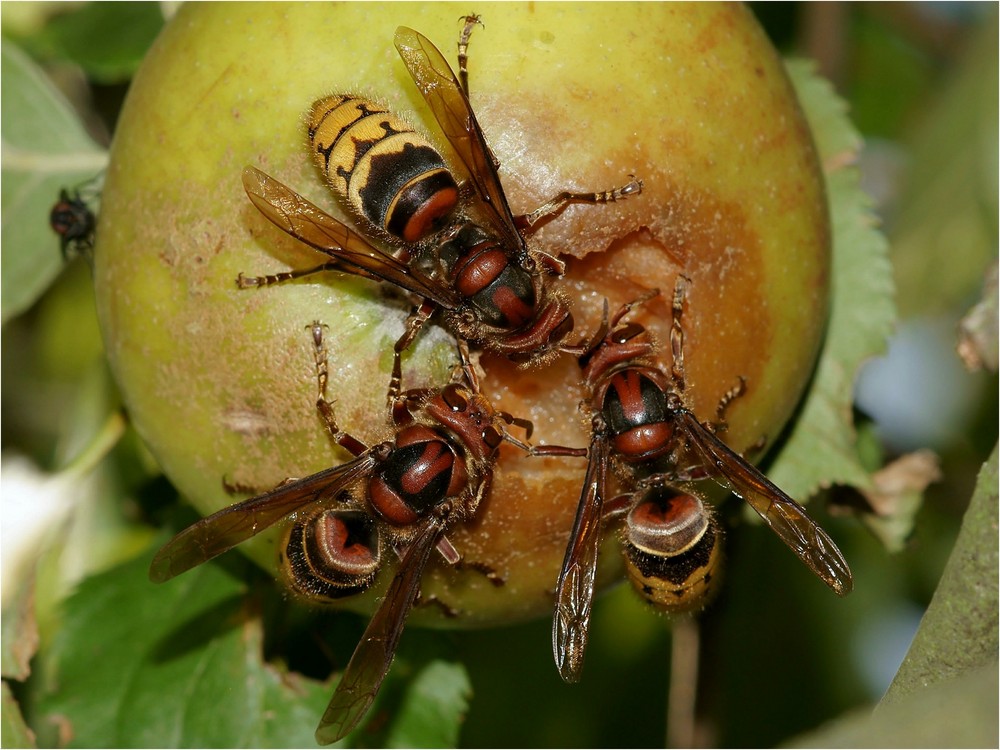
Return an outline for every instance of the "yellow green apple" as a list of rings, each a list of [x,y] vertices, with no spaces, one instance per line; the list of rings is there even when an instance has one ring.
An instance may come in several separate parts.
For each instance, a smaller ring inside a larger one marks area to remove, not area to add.
[[[237,289],[236,278],[316,265],[323,258],[269,224],[249,202],[240,181],[245,165],[257,166],[350,225],[351,213],[332,194],[308,151],[305,119],[314,99],[345,91],[373,98],[408,120],[452,159],[447,143],[392,44],[397,26],[411,26],[455,60],[460,10],[482,14],[469,46],[470,98],[496,158],[513,213],[527,213],[562,190],[603,190],[622,185],[634,174],[644,182],[643,194],[605,206],[573,205],[530,237],[534,247],[568,262],[561,284],[573,302],[577,340],[596,329],[606,298],[613,309],[654,287],[665,291],[634,314],[663,343],[671,326],[670,295],[678,272],[690,279],[683,319],[689,403],[704,420],[714,418],[717,400],[743,376],[748,392],[730,406],[727,439],[738,451],[779,433],[802,393],[818,350],[826,316],[829,242],[825,198],[813,144],[781,62],[747,8],[731,4],[573,3],[486,3],[461,9],[449,3],[195,3],[183,5],[158,39],[134,81],[115,134],[99,226],[96,267],[99,314],[109,358],[135,426],[182,494],[204,515],[236,501],[224,486],[263,491],[289,476],[304,476],[350,458],[327,435],[315,409],[317,385],[309,325],[316,319],[327,326],[331,394],[342,427],[368,443],[386,436],[390,353],[412,303],[368,280],[329,274],[262,289]],[[464,559],[492,567],[504,582],[498,587],[473,568],[453,569],[435,555],[422,589],[451,607],[417,608],[412,619],[447,626],[486,625],[552,613],[553,591],[583,481],[585,459],[528,457],[505,445],[491,491],[475,521],[448,533]],[[532,370],[484,354],[483,390],[498,407],[534,422],[533,442],[586,447],[589,425],[580,409],[579,368],[569,355]],[[456,360],[452,338],[432,324],[404,359],[404,387],[442,385]],[[266,533],[241,547],[263,565],[275,567],[277,534]],[[601,585],[621,577],[621,560],[612,534],[602,556]],[[369,612],[392,572],[389,565],[374,590],[345,604]]]

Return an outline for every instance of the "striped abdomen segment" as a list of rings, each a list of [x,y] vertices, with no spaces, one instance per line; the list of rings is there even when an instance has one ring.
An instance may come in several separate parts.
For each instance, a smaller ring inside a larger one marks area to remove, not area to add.
[[[629,462],[647,461],[663,454],[673,446],[673,420],[663,387],[648,376],[639,368],[629,367],[614,374],[605,393],[601,412],[611,434],[612,444],[622,460]]]
[[[395,526],[408,526],[428,514],[439,504],[463,491],[468,483],[468,474],[464,458],[458,456],[450,442],[441,434],[423,425],[412,425],[397,432],[395,447],[370,480],[368,486],[369,500],[379,515]]]
[[[534,320],[537,315],[537,301],[532,277],[523,268],[512,262],[509,256],[495,240],[486,240],[467,249],[464,256],[459,259],[453,271],[454,287],[476,307],[483,322],[498,327],[515,330]]]
[[[311,114],[309,135],[314,154],[334,189],[344,195],[352,208],[378,227],[407,242],[415,242],[432,233],[457,205],[459,194],[455,180],[437,150],[407,123],[381,106],[369,100],[349,95],[335,95],[315,101]]]

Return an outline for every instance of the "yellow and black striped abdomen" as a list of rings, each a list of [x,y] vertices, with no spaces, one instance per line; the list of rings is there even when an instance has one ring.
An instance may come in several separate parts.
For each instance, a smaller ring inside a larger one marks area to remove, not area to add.
[[[407,123],[383,107],[363,98],[347,95],[334,95],[314,102],[309,129],[310,142],[318,162],[334,189],[345,196],[351,207],[378,227],[407,242],[415,242],[432,233],[457,205],[459,193],[454,179],[437,150]]]
[[[651,554],[626,541],[623,547],[627,576],[635,591],[652,606],[661,611],[675,614],[703,609],[717,593],[721,579],[722,558],[721,531],[715,519],[711,516],[705,535],[692,547],[677,555]]]

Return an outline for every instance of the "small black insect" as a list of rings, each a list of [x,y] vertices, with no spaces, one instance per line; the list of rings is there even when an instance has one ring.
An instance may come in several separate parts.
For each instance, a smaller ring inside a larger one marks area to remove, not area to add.
[[[68,260],[71,252],[75,254],[83,254],[89,257],[93,250],[96,225],[96,215],[78,189],[68,190],[64,188],[60,190],[59,199],[51,209],[49,221],[52,229],[60,238],[60,247],[64,260]]]

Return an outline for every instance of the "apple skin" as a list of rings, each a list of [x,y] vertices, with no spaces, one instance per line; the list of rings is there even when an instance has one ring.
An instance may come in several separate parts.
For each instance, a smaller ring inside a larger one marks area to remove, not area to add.
[[[731,405],[726,439],[737,451],[778,434],[803,393],[821,342],[828,302],[829,230],[822,181],[811,137],[778,57],[747,9],[727,4],[481,4],[464,10],[445,3],[367,4],[190,4],[183,5],[158,39],[133,82],[115,134],[97,236],[96,277],[98,311],[109,359],[134,424],[178,490],[204,515],[236,501],[222,483],[263,491],[289,476],[304,476],[350,458],[328,438],[315,411],[316,381],[309,323],[326,323],[331,395],[342,427],[370,444],[388,435],[385,401],[391,354],[410,304],[370,281],[326,275],[267,289],[238,290],[235,278],[317,265],[318,255],[265,221],[244,195],[240,172],[249,163],[272,175],[350,225],[356,222],[329,190],[308,152],[305,119],[314,99],[343,90],[374,97],[427,133],[449,159],[448,146],[392,45],[396,26],[409,25],[428,37],[454,63],[460,10],[479,12],[486,25],[474,31],[469,50],[471,101],[493,150],[513,213],[527,213],[562,190],[603,190],[626,183],[631,173],[645,181],[642,195],[607,206],[572,206],[533,235],[535,247],[568,261],[563,285],[574,305],[576,340],[597,326],[605,297],[613,309],[656,286],[665,292],[633,315],[663,343],[670,326],[670,294],[678,271],[691,278],[683,320],[689,404],[703,419],[713,419],[718,399],[743,376],[748,392]],[[417,607],[410,620],[443,627],[478,627],[548,614],[586,468],[584,459],[530,458],[504,445],[493,487],[476,520],[447,535],[467,560],[490,565],[505,581],[496,587],[475,570],[453,570],[435,555],[424,575],[423,592],[454,608]],[[483,389],[498,407],[534,422],[533,442],[585,447],[590,442],[576,363],[567,355],[544,367],[525,370],[485,354]],[[404,360],[404,387],[442,385],[456,359],[451,338],[437,326],[428,326]],[[264,566],[275,567],[278,534],[272,529],[239,547]],[[602,555],[599,586],[621,578],[622,562],[612,533]],[[372,611],[395,566],[387,566],[372,591],[343,603],[356,611]]]

